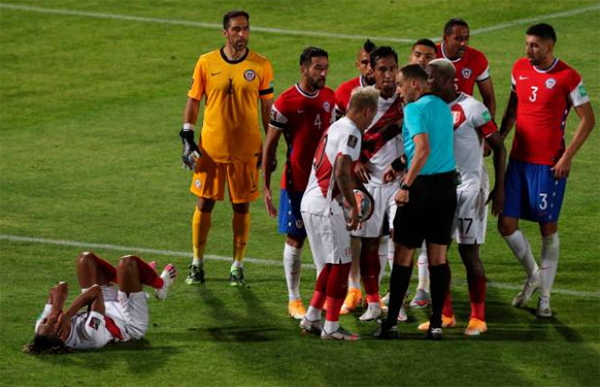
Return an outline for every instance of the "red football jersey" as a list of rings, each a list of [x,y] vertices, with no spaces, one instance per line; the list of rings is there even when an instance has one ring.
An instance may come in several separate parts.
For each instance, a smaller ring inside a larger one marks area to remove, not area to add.
[[[345,115],[349,104],[352,91],[357,87],[363,87],[367,85],[362,76],[359,76],[343,83],[339,86],[335,92],[336,106],[335,104],[336,116],[338,118]]]
[[[511,78],[512,87],[518,98],[515,135],[510,157],[518,160],[535,164],[554,165],[562,155],[565,147],[564,140],[564,131],[567,117],[571,106],[579,106],[589,101],[580,75],[573,69],[557,58],[548,69],[542,70],[531,64],[527,58],[523,58],[516,61],[513,67]]]
[[[489,67],[487,59],[484,54],[477,50],[467,46],[463,57],[455,60],[446,57],[443,43],[436,45],[437,49],[437,58],[443,58],[449,60],[454,64],[456,71],[456,80],[458,91],[461,91],[469,95],[473,95],[473,93],[475,82],[481,82],[486,80],[490,77],[489,72]]]
[[[315,152],[323,133],[328,129],[333,119],[333,111],[335,103],[335,92],[326,86],[313,95],[306,93],[296,84],[281,94],[274,104],[271,113],[270,125],[282,131],[288,147],[287,158],[283,173],[281,188],[290,191],[304,191],[307,185]]]

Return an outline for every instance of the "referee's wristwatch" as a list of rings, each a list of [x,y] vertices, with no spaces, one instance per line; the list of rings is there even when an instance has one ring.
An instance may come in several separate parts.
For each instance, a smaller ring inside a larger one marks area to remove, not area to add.
[[[409,191],[410,190],[410,186],[404,182],[402,182],[400,186],[400,189],[403,190]]]

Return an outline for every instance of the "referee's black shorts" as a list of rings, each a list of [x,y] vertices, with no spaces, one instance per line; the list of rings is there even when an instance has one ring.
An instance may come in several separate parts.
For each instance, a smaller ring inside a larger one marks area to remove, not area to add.
[[[394,242],[401,244],[409,248],[420,248],[424,240],[430,243],[445,245],[449,245],[451,241],[451,231],[457,203],[455,171],[431,175],[421,175],[416,178],[410,190],[408,203],[398,207],[394,220]]]

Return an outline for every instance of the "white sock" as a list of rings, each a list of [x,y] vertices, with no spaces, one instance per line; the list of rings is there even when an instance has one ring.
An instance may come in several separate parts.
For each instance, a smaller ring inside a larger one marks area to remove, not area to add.
[[[306,318],[310,321],[316,321],[321,320],[321,310],[316,308],[310,305],[305,315]]]
[[[417,290],[423,290],[429,292],[430,279],[429,275],[428,262],[427,249],[422,247],[418,258],[418,283]]]
[[[301,258],[302,248],[296,248],[286,243],[284,246],[283,259],[286,281],[288,290],[289,300],[296,300],[300,298],[300,291],[299,291],[301,271]]]
[[[531,246],[524,235],[521,230],[517,229],[514,233],[508,236],[504,236],[505,241],[513,252],[515,256],[520,262],[524,268],[528,277],[530,277],[538,271],[538,266],[534,259],[532,251]]]
[[[197,258],[193,258],[192,265],[198,267],[203,267],[204,260],[202,259]]]
[[[243,268],[243,261],[240,261],[234,260],[231,267],[234,268]]]
[[[393,238],[390,237],[388,240],[388,264],[390,269],[390,273],[393,268],[394,260],[395,247],[394,243]]]
[[[380,271],[378,281],[379,279],[379,285],[381,285],[381,281],[385,274],[386,268],[386,263],[388,259],[389,253],[389,241],[391,238],[384,236],[380,238],[380,243],[378,252],[379,256],[380,266]]]
[[[559,241],[558,232],[557,232],[549,236],[542,238],[541,267],[540,269],[541,287],[541,297],[550,297],[551,292],[556,274],[559,257]]]
[[[324,328],[325,332],[330,333],[332,333],[338,330],[339,326],[339,321],[332,321],[326,320],[324,326]]]

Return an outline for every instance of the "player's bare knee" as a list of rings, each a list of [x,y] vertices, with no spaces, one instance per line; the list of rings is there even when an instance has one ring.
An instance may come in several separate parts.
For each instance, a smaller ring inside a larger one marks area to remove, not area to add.
[[[132,255],[126,255],[128,256],[124,256],[120,259],[119,264],[118,270],[120,271],[125,270],[130,270],[135,267],[137,269],[137,265],[136,260],[140,258],[137,257]]]
[[[499,217],[498,224],[498,230],[499,232],[503,237],[512,235],[518,228],[518,224],[517,224],[502,217]]]
[[[78,266],[91,264],[98,257],[92,252],[81,252],[78,256],[76,260],[76,262]]]
[[[286,244],[292,247],[297,248],[302,248],[305,240],[305,237],[291,234],[288,234],[286,238]]]

